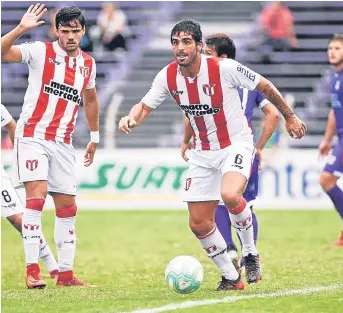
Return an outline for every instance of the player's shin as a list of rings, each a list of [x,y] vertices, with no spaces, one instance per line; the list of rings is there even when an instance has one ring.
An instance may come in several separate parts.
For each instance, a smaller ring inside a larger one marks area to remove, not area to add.
[[[217,266],[220,270],[222,274],[226,279],[233,280],[238,280],[239,275],[232,262],[227,252],[227,248],[226,243],[223,237],[215,225],[212,230],[203,236],[197,236],[201,244],[208,256]]]
[[[26,263],[28,267],[31,264],[38,264],[39,253],[39,249],[41,236],[41,220],[42,210],[44,205],[45,199],[30,199],[26,201],[26,208],[24,211],[22,221],[22,232],[23,238]]]
[[[237,229],[237,232],[242,244],[242,256],[246,256],[250,253],[254,255],[258,254],[254,241],[254,236],[252,222],[252,213],[250,209],[247,205],[246,199],[242,198],[240,205],[235,208],[228,208],[232,225],[234,227]]]
[[[40,248],[39,257],[41,258],[45,265],[50,275],[56,275],[58,271],[58,265],[52,252],[49,246],[46,241],[45,237],[44,236],[42,232],[41,234],[40,245],[39,250]]]
[[[66,272],[70,272],[70,275],[72,275],[73,263],[74,263],[76,243],[75,224],[75,218],[77,210],[76,204],[66,208],[56,210],[55,227],[55,231],[54,235],[58,253],[59,273]]]

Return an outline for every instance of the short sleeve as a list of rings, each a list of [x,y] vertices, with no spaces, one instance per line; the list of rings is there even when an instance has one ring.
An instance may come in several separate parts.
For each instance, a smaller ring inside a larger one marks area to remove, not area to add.
[[[154,109],[156,108],[165,100],[169,93],[167,82],[167,67],[165,67],[157,74],[148,93],[142,98],[141,102]]]
[[[259,91],[255,91],[257,92],[256,99],[256,103],[261,109],[268,103],[270,103],[270,101],[266,99],[265,98],[263,94]]]
[[[3,127],[7,125],[13,118],[6,108],[2,103],[1,106],[1,127]]]
[[[90,78],[88,83],[86,87],[86,89],[91,89],[95,88],[96,84],[96,64],[94,58],[92,58],[92,70]]]
[[[254,90],[260,81],[260,74],[253,71],[247,67],[234,60],[230,59],[225,59],[220,62],[221,66],[221,75],[225,77],[230,85],[233,87],[241,87],[246,88],[250,90]]]
[[[42,55],[43,51],[42,48],[46,47],[45,46],[44,43],[37,41],[35,42],[29,42],[21,44],[16,46],[20,51],[22,56],[22,60],[21,63],[23,63],[31,65],[34,63],[35,58],[41,58],[43,54]]]

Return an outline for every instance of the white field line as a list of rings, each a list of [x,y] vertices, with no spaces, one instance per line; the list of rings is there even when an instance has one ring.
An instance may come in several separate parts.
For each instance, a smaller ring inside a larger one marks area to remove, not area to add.
[[[136,310],[131,312],[125,312],[128,313],[156,313],[181,309],[191,308],[201,306],[218,304],[225,303],[234,302],[242,300],[257,299],[263,299],[270,298],[291,296],[298,295],[304,295],[322,292],[325,291],[331,291],[336,289],[343,288],[343,284],[335,284],[335,285],[315,287],[310,288],[300,289],[270,293],[255,294],[238,296],[228,296],[221,299],[211,299],[196,301],[189,301],[185,302],[168,304],[168,305],[156,308]]]

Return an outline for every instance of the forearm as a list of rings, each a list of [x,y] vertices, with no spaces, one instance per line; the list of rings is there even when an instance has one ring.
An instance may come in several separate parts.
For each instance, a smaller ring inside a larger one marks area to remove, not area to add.
[[[15,132],[16,127],[16,123],[14,119],[12,119],[10,123],[7,126],[7,127],[11,141],[12,141],[12,144],[14,144]]]
[[[1,38],[1,55],[5,55],[10,49],[13,45],[15,41],[21,37],[25,32],[24,29],[19,26],[18,26],[2,37]]]
[[[190,142],[192,135],[192,130],[190,122],[188,118],[187,117],[184,121],[184,136],[183,143],[188,144]]]
[[[99,103],[97,99],[92,101],[86,102],[84,104],[84,109],[86,117],[89,127],[90,131],[99,131]]]
[[[263,150],[263,149],[265,145],[271,137],[277,126],[278,120],[278,116],[266,116],[265,120],[264,120],[260,136],[255,145],[256,149],[259,150]]]
[[[129,117],[133,118],[136,122],[135,128],[136,127],[143,123],[146,118],[150,113],[153,110],[150,108],[142,102],[139,102],[139,103],[133,106],[128,115]]]
[[[268,80],[263,77],[261,77],[261,82],[257,85],[256,89],[260,91],[264,94],[264,97],[270,101],[284,117],[286,121],[290,118],[295,116],[295,115],[292,109],[288,105],[276,87]]]
[[[326,131],[324,135],[324,140],[328,142],[331,142],[333,137],[335,133],[336,123],[335,117],[333,109],[331,109],[329,113],[327,125]]]

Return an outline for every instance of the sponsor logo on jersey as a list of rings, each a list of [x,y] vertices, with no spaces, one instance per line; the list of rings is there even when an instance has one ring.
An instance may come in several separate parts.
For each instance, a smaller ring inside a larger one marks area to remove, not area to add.
[[[176,90],[172,90],[172,96],[174,97],[178,95],[182,95],[183,93],[183,91]]]
[[[54,59],[50,58],[49,59],[49,63],[53,63],[59,65],[62,63]]]
[[[342,107],[342,103],[341,105],[338,94],[332,93],[331,94],[331,104],[332,108],[334,108],[338,109]]]
[[[58,83],[52,80],[51,80],[49,85],[44,85],[44,92],[48,94],[56,95],[60,98],[79,104],[81,103],[81,98],[78,90],[64,83]]]
[[[191,104],[189,105],[180,105],[181,110],[182,110],[187,114],[194,116],[213,115],[217,114],[220,110],[220,108],[214,108],[209,105],[205,104]]]
[[[214,89],[216,85],[217,84],[203,84],[203,91],[206,95],[211,96],[215,95],[214,94]]]
[[[252,73],[246,68],[240,65],[237,66],[237,71],[241,73],[249,79],[253,81],[255,81],[255,79],[256,75]]]

